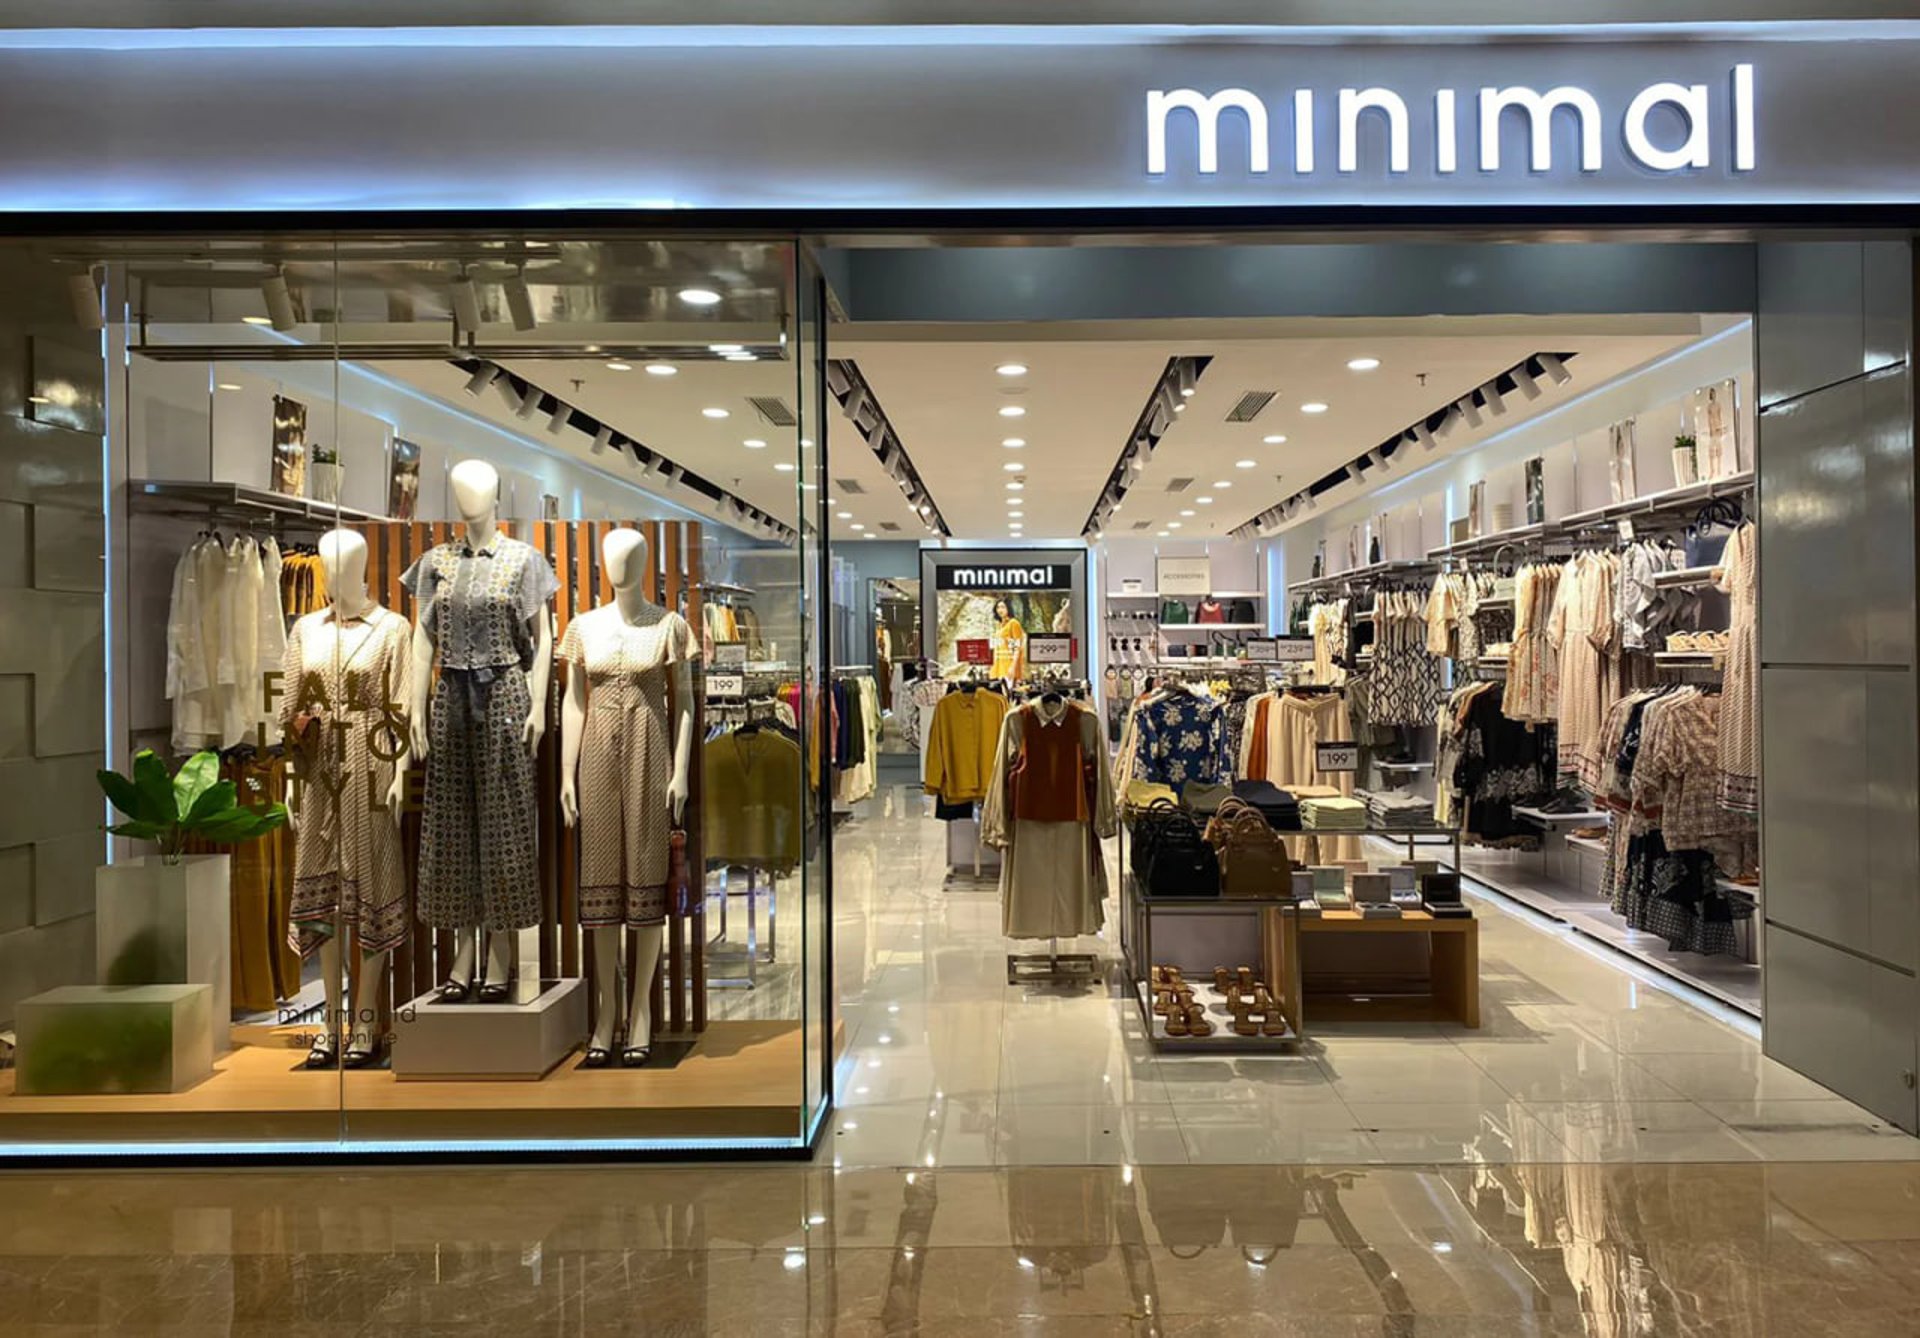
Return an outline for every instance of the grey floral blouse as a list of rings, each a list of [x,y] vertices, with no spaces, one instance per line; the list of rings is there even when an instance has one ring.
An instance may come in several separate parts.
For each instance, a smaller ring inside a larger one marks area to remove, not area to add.
[[[478,669],[516,665],[524,672],[532,667],[536,644],[535,621],[559,586],[549,560],[528,544],[498,533],[489,547],[475,552],[465,538],[437,546],[417,560],[400,579],[417,603],[417,620],[434,640],[443,669]]]

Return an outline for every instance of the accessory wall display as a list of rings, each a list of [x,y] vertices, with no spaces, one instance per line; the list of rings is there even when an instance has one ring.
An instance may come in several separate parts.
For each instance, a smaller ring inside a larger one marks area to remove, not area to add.
[[[1699,478],[1710,481],[1730,476],[1740,471],[1740,419],[1737,380],[1729,378],[1693,391],[1690,408]]]

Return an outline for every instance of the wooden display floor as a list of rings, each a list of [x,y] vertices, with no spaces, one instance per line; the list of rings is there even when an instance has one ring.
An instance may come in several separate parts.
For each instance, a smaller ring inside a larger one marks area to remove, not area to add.
[[[337,1141],[344,1135],[354,1140],[702,1138],[793,1138],[801,1131],[804,1056],[800,1023],[777,1021],[716,1021],[691,1042],[659,1041],[648,1068],[583,1070],[578,1049],[540,1081],[398,1081],[389,1070],[308,1070],[302,1067],[309,1028],[235,1027],[235,1049],[216,1060],[214,1076],[179,1094],[16,1097],[13,1070],[0,1072],[0,1142]]]

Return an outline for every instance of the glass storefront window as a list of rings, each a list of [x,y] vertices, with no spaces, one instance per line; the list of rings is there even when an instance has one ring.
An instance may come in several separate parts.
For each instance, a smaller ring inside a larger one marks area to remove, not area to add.
[[[7,567],[7,639],[40,648],[0,707],[14,749],[3,774],[23,824],[0,841],[13,870],[0,924],[0,1025],[16,1038],[0,1080],[0,1150],[183,1145],[800,1147],[823,1100],[828,1018],[821,984],[826,895],[815,698],[827,664],[803,597],[818,581],[818,292],[793,243],[479,234],[437,236],[88,239],[7,247],[20,403],[0,407],[12,438],[0,517],[34,561]],[[126,774],[115,837],[104,836],[100,768]],[[152,822],[169,798],[191,810],[184,841]]]

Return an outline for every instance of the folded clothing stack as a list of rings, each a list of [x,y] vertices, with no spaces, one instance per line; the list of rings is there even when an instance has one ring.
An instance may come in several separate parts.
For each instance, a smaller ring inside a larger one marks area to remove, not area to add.
[[[1301,830],[1300,804],[1294,795],[1264,780],[1245,779],[1235,781],[1232,786],[1232,795],[1258,809],[1274,830],[1295,831]]]
[[[1404,828],[1433,825],[1434,819],[1433,801],[1402,789],[1362,792],[1368,813],[1376,826],[1392,828]]]
[[[1337,797],[1309,799],[1301,803],[1302,825],[1306,831],[1364,831],[1367,826],[1367,806],[1357,798]]]

